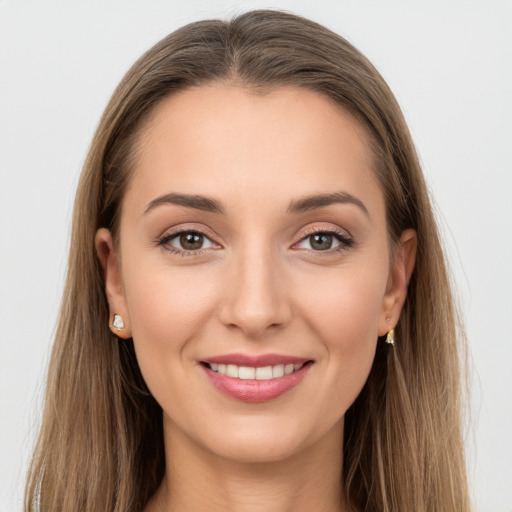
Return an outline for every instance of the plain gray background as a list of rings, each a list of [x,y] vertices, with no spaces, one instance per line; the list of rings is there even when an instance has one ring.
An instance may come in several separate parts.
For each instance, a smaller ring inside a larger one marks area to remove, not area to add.
[[[504,0],[385,1],[227,1],[189,0],[185,2],[157,1],[48,1],[0,0],[0,512],[20,512],[26,468],[39,423],[45,372],[65,273],[70,216],[77,178],[97,121],[112,91],[132,62],[147,48],[180,25],[206,17],[225,17],[255,7],[271,7],[289,10],[310,17],[348,38],[374,62],[391,86],[403,108],[415,139],[436,204],[468,332],[471,355],[471,406],[467,442],[471,487],[478,512],[512,512],[512,342],[510,323],[512,307],[512,2]]]

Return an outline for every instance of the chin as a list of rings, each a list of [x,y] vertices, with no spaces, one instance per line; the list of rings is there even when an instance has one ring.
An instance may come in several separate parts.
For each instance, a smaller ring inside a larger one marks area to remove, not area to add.
[[[273,463],[288,459],[300,451],[301,445],[298,445],[285,439],[278,440],[274,439],[263,438],[261,439],[246,439],[239,442],[231,442],[228,444],[223,443],[216,447],[215,451],[216,455],[229,460],[240,463]]]
[[[295,427],[289,424],[283,425],[278,422],[272,426],[268,421],[243,427],[239,426],[232,428],[225,424],[218,430],[212,431],[208,434],[208,439],[205,445],[209,451],[220,457],[241,463],[270,463],[285,460],[308,448],[315,440],[303,423],[296,420]]]

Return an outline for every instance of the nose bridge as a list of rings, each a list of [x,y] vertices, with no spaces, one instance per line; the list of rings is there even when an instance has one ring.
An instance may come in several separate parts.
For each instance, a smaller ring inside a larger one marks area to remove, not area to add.
[[[290,307],[288,303],[284,277],[279,264],[278,255],[273,249],[270,241],[261,236],[253,234],[245,239],[233,252],[230,264],[230,274],[231,286],[227,287],[228,292],[223,309],[222,317],[223,323],[231,327],[235,326],[242,330],[247,337],[257,337],[264,333],[268,328],[274,328],[286,324],[290,316]]]

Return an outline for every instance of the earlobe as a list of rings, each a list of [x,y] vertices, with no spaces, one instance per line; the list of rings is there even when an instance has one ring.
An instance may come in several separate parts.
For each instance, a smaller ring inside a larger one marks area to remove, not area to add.
[[[95,245],[97,254],[103,268],[105,284],[105,291],[110,310],[109,327],[118,337],[125,339],[131,337],[131,331],[128,312],[125,298],[119,258],[116,254],[111,233],[107,228],[102,228],[97,231],[95,239]]]
[[[403,232],[400,238],[398,246],[395,253],[395,257],[388,281],[386,292],[383,301],[380,319],[379,320],[378,332],[379,336],[386,335],[397,323],[407,295],[407,289],[415,266],[417,246],[417,236],[416,231],[412,229],[408,229]]]

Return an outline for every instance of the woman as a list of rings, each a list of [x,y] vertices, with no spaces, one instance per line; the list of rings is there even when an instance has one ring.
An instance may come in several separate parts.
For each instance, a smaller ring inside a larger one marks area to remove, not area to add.
[[[127,73],[106,108],[85,164],[76,200],[68,276],[50,369],[44,420],[27,487],[26,509],[104,511],[288,510],[391,511],[469,510],[460,422],[459,373],[455,315],[442,250],[423,178],[408,130],[392,93],[372,65],[345,40],[309,20],[283,13],[254,10],[228,22],[206,21],[185,26],[155,45]]]

